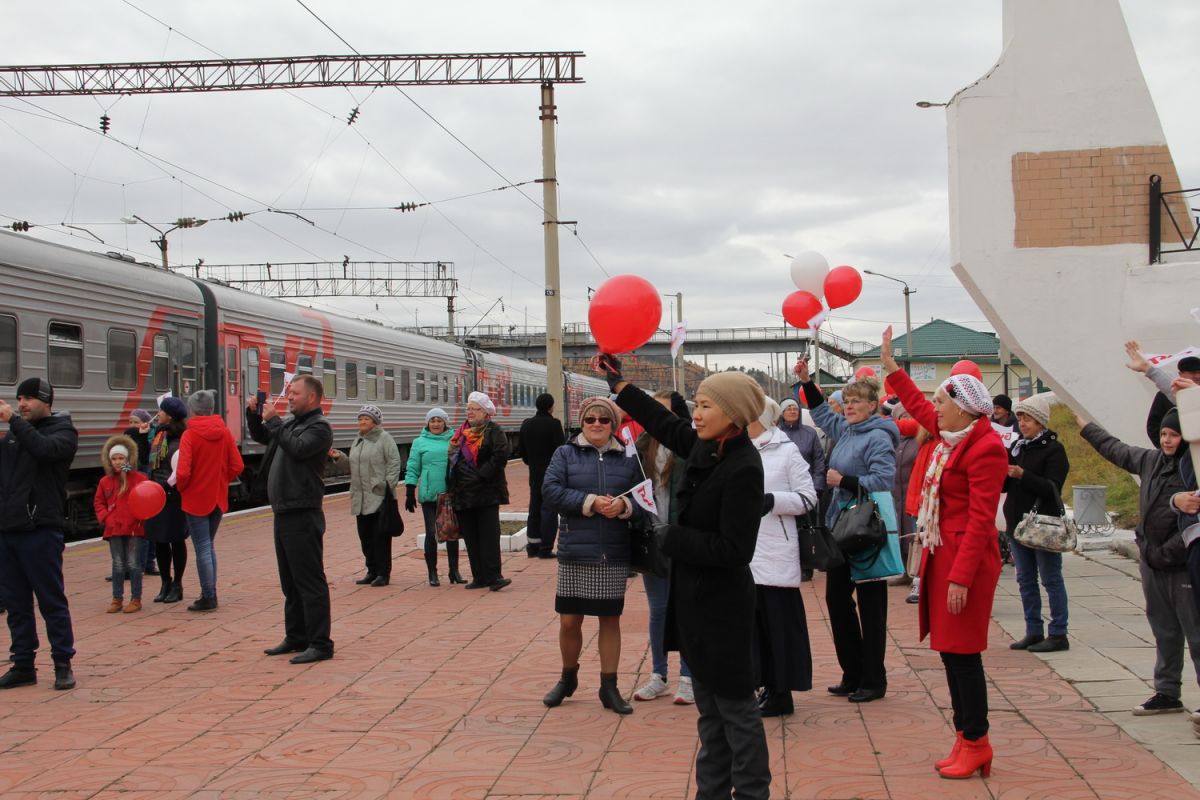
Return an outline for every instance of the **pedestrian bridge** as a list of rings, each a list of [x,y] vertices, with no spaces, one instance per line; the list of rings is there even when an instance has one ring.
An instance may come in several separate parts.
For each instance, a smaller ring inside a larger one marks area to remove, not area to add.
[[[806,352],[813,343],[813,332],[788,326],[737,328],[694,328],[687,331],[684,351],[689,355],[708,355]],[[470,328],[422,327],[405,330],[430,337],[457,341],[486,351],[523,359],[545,359],[545,328],[493,325]],[[587,358],[597,353],[597,345],[586,323],[564,325],[562,350],[564,358]],[[822,352],[847,361],[852,361],[877,344],[850,340],[822,330],[819,335],[819,345]],[[648,342],[636,351],[639,356],[670,356],[670,331],[660,330]]]

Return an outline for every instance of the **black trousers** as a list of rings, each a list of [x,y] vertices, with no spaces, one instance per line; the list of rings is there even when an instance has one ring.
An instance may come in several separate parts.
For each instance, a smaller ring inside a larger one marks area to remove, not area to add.
[[[39,644],[34,608],[35,597],[50,641],[52,660],[57,663],[69,663],[75,654],[72,622],[63,577],[64,534],[61,530],[40,528],[29,532],[0,534],[0,601],[8,609],[7,622],[11,638],[11,660],[15,666],[33,668]]]
[[[380,531],[379,520],[380,513],[376,513],[356,516],[357,531],[368,575],[390,577],[392,562],[392,537],[389,532]]]
[[[530,497],[527,518],[527,553],[532,556],[541,555],[548,555],[553,551],[558,529],[558,516],[556,511],[543,503],[542,486],[545,475],[545,468],[537,469],[531,467],[529,481]]]
[[[768,747],[757,701],[753,693],[736,698],[718,696],[693,676],[693,686],[697,710],[700,747],[696,760],[697,800],[728,799],[735,789],[738,800],[768,800],[771,779]]]
[[[436,534],[436,520],[437,502],[430,501],[420,503],[423,516],[425,536],[424,541],[424,554],[429,567],[436,569],[439,545]],[[457,571],[459,562],[459,543],[456,539],[445,542],[446,546],[447,562],[449,569]]]
[[[940,653],[945,668],[953,712],[953,723],[956,731],[961,731],[966,739],[974,741],[986,735],[989,729],[987,691],[981,653],[966,654]]]
[[[1192,588],[1193,598],[1198,613],[1200,613],[1200,539],[1196,539],[1190,544],[1186,552],[1187,564],[1187,568]]]
[[[842,683],[848,687],[884,691],[888,687],[884,664],[888,603],[886,581],[878,581],[856,584],[852,581],[849,565],[827,571],[826,601],[837,658],[843,672]]]
[[[461,536],[468,550],[468,556],[473,582],[490,585],[502,577],[499,542],[501,533],[499,519],[499,504],[470,509],[456,510]]]
[[[331,620],[330,595],[323,564],[323,537],[325,530],[325,519],[322,509],[306,509],[276,513],[274,519],[274,540],[281,588],[284,595],[285,639],[291,643],[329,652],[333,652],[333,643],[330,638]]]

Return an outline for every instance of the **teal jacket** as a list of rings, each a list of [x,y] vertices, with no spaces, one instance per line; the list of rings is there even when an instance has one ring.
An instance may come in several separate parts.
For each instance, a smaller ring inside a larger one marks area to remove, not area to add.
[[[408,485],[419,485],[419,502],[436,502],[438,495],[447,492],[447,477],[449,441],[454,431],[447,430],[440,434],[432,434],[426,427],[417,439],[411,444],[404,483]]]

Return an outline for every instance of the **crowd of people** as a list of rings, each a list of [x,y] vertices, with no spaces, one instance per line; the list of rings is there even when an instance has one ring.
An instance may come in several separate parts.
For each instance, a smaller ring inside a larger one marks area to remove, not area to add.
[[[993,398],[977,376],[953,374],[928,398],[892,358],[890,328],[881,348],[884,377],[863,375],[827,397],[800,360],[796,394],[778,403],[742,372],[706,377],[690,402],[670,390],[651,395],[623,378],[619,359],[603,354],[598,362],[612,393],[583,400],[568,437],[545,393],[520,431],[518,453],[530,469],[527,555],[556,561],[561,675],[542,700],[554,709],[578,690],[585,619],[597,618],[601,704],[620,715],[634,712],[618,687],[625,602],[634,557],[630,529],[646,530],[671,565],[666,575],[642,568],[653,670],[631,699],[647,702],[670,693],[669,651],[680,653],[674,703],[697,706],[700,747],[696,763],[698,797],[767,797],[770,775],[762,718],[794,714],[794,693],[813,689],[812,647],[801,585],[812,576],[800,532],[840,540],[869,504],[882,531],[865,567],[861,550],[825,566],[824,596],[840,674],[826,691],[856,704],[887,697],[888,586],[909,585],[921,632],[943,661],[956,736],[947,756],[933,765],[943,778],[987,777],[992,764],[984,662],[992,604],[1006,554],[1012,555],[1026,629],[1011,649],[1050,652],[1069,649],[1069,607],[1061,554],[1021,539],[1031,518],[1060,517],[1070,464],[1051,422],[1052,394]],[[501,571],[499,507],[509,502],[505,472],[511,449],[487,394],[471,392],[459,427],[441,407],[430,408],[405,464],[377,405],[359,409],[357,436],[346,454],[334,449],[320,380],[301,374],[288,386],[286,419],[275,403],[251,397],[245,411],[250,436],[267,448],[255,479],[269,500],[284,613],[284,638],[264,653],[302,664],[333,658],[330,595],[324,568],[324,478],[328,459],[349,459],[349,497],[366,571],[356,583],[384,588],[392,581],[392,539],[405,530],[399,502],[402,481],[405,512],[423,514],[428,584],[439,587],[438,552],[445,546],[449,583],[496,592],[512,583]],[[156,415],[134,411],[126,431],[105,441],[94,507],[111,555],[111,613],[137,614],[146,572],[162,577],[157,603],[181,602],[190,540],[200,589],[189,611],[218,610],[217,531],[228,508],[229,486],[246,467],[209,390],[186,398],[162,397]],[[0,420],[10,427],[0,447],[0,592],[12,639],[10,670],[0,677],[0,689],[37,683],[34,599],[45,621],[58,690],[73,688],[73,631],[62,575],[65,482],[78,440],[69,415],[53,412],[53,386],[33,377],[19,384],[17,410],[0,399]],[[1183,653],[1187,648],[1200,679],[1200,496],[1173,396],[1200,380],[1200,359],[1183,359],[1177,376],[1150,365],[1131,341],[1129,366],[1160,389],[1150,415],[1158,433],[1152,448],[1130,446],[1078,416],[1082,436],[1102,457],[1141,479],[1137,537],[1147,618],[1156,640],[1155,692],[1133,714],[1181,712]],[[133,496],[145,482],[162,487],[163,508],[146,520],[134,512]],[[459,574],[459,538],[466,544],[471,581]],[[653,499],[634,497],[645,482]]]

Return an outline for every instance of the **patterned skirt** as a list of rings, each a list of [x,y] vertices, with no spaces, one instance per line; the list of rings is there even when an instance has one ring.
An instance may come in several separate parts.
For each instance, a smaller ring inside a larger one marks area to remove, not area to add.
[[[589,563],[565,562],[559,561],[558,566],[558,576],[555,603],[555,613],[598,616],[618,616],[623,613],[625,593],[629,571],[629,564],[609,562]]]

